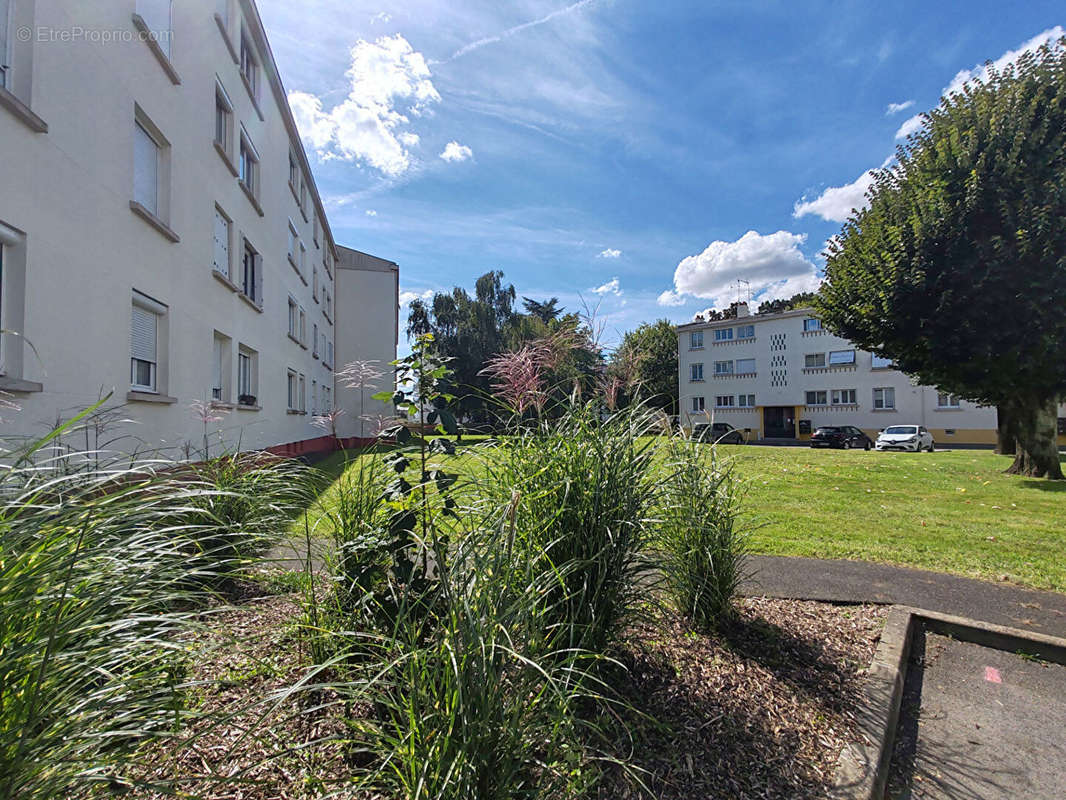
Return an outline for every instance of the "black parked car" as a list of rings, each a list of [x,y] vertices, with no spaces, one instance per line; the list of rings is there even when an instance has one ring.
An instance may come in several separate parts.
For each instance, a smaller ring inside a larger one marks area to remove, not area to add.
[[[817,428],[810,438],[810,446],[814,448],[823,448],[827,447],[848,449],[861,447],[865,450],[870,450],[875,443],[868,436],[859,429],[853,426],[841,426],[822,426]]]
[[[744,434],[726,422],[716,422],[712,424],[703,423],[695,425],[694,436],[700,441],[727,444],[745,444]]]

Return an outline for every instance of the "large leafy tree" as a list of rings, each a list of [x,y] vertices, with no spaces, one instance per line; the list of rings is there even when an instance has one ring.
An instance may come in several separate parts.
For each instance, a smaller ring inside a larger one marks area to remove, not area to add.
[[[1009,421],[1017,444],[1012,473],[1062,478],[1055,431],[1057,403],[1066,391],[1066,39],[1020,58],[1000,71],[990,67],[986,77],[945,98],[925,116],[924,127],[897,151],[897,164],[876,172],[866,209],[855,212],[827,248],[826,280],[820,290],[819,305],[824,320],[833,331],[880,355],[893,358],[902,370],[927,383],[976,402],[998,406]]]
[[[625,334],[620,345],[613,355],[609,369],[610,373],[618,378],[625,391],[627,399],[642,399],[673,414],[677,414],[678,392],[678,335],[675,325],[668,320],[662,319],[652,323],[643,323],[636,329]]]

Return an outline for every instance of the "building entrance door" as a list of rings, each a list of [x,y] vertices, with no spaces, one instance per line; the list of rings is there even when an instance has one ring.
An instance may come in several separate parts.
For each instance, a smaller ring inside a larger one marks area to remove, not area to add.
[[[763,407],[764,434],[766,438],[795,438],[795,409],[791,406],[786,407]]]

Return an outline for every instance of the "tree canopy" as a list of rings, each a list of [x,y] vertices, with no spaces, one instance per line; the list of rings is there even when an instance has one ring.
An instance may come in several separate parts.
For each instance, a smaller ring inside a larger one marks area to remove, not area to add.
[[[925,117],[923,127],[897,150],[897,164],[875,171],[867,208],[855,212],[827,248],[826,278],[817,301],[822,317],[831,330],[880,355],[892,358],[904,372],[966,399],[999,407],[1011,419],[1018,446],[1013,472],[1061,477],[1054,427],[1057,403],[1066,388],[1066,39],[1024,55],[1001,71],[990,67],[986,78],[944,98]]]
[[[661,319],[653,323],[643,323],[637,329],[625,333],[622,342],[613,355],[608,372],[616,378],[627,399],[643,400],[672,414],[677,414],[678,392],[678,333],[675,325],[667,319]]]

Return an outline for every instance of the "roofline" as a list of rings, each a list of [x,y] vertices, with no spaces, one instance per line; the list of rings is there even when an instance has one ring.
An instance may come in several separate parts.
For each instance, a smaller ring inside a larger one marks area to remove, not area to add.
[[[337,244],[338,257],[335,265],[339,268],[362,271],[391,272],[398,272],[400,266],[395,262],[352,248]],[[353,254],[370,260],[370,264],[362,265],[352,263],[353,259],[346,254]],[[349,260],[345,264],[345,258]]]
[[[245,12],[244,17],[248,22],[251,32],[264,56],[264,65],[274,95],[281,112],[282,120],[289,134],[291,148],[296,151],[309,180],[312,197],[322,222],[323,234],[333,258],[337,260],[336,243],[305,149],[293,116],[275,59],[255,0],[239,0],[239,4]]]
[[[696,321],[680,324],[676,326],[679,331],[683,329],[731,327],[739,323],[746,324],[756,321],[766,321],[801,316],[817,316],[817,313],[813,307],[804,307],[772,314],[754,314],[744,317],[710,321]]]

